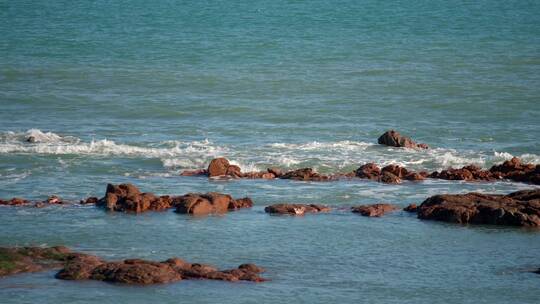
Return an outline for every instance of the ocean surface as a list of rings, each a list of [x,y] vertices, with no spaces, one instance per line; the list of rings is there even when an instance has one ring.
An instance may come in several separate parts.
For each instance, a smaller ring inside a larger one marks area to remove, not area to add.
[[[540,266],[540,231],[488,226],[466,226],[418,220],[414,215],[398,212],[379,218],[365,218],[340,209],[327,214],[299,217],[268,216],[263,207],[278,202],[322,203],[343,209],[356,204],[388,202],[401,206],[420,202],[433,194],[470,192],[505,193],[536,186],[510,182],[472,183],[433,180],[390,185],[362,180],[319,183],[282,180],[211,181],[203,177],[180,177],[182,170],[204,168],[213,157],[225,156],[246,171],[276,166],[289,169],[311,167],[322,173],[348,172],[367,162],[431,171],[474,163],[485,168],[516,156],[527,162],[540,164],[540,1],[472,1],[298,1],[0,1],[0,198],[44,199],[53,193],[74,201],[90,196],[103,196],[107,183],[129,182],[156,194],[181,194],[197,191],[216,191],[254,198],[255,208],[201,219],[166,211],[139,215],[107,213],[94,207],[0,208],[0,246],[29,245],[64,245],[111,260],[132,257],[160,260],[173,256],[226,268],[250,261],[266,268],[269,281],[261,284],[194,281],[144,287],[133,287],[96,282],[73,282],[53,279],[54,271],[19,275],[0,279],[0,303],[538,303],[540,277],[525,271]],[[376,145],[377,137],[392,127],[433,149],[420,151]],[[27,136],[35,136],[36,143],[25,142]]]

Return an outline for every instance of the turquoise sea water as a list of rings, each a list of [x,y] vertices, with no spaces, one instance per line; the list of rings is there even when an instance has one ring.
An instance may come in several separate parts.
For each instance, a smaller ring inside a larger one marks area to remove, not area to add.
[[[509,182],[479,183],[431,181],[393,186],[358,180],[332,183],[311,183],[284,181],[209,181],[205,178],[177,176],[182,170],[205,167],[211,158],[224,155],[246,170],[262,170],[271,165],[286,168],[312,167],[323,173],[351,171],[369,160],[384,165],[393,163],[429,171],[475,163],[485,168],[516,155],[528,162],[540,163],[540,2],[532,1],[118,1],[0,1],[0,199],[16,196],[40,200],[53,193],[74,201],[91,195],[102,196],[107,183],[131,182],[157,194],[181,194],[194,191],[217,191],[254,198],[255,208],[221,216],[196,219],[170,212],[139,215],[109,214],[91,207],[34,209],[0,208],[0,246],[61,244],[110,259],[133,257],[156,259],[178,256],[194,261],[212,263],[224,268],[251,261],[267,268],[270,282],[258,284],[192,281],[149,287],[127,287],[95,282],[66,282],[53,279],[54,272],[18,275],[0,280],[0,303],[150,303],[302,303],[537,303],[540,292],[539,276],[522,271],[539,266],[540,232],[498,227],[452,225],[420,221],[401,211],[379,219],[364,218],[340,210],[324,215],[296,218],[267,216],[263,211],[265,205],[280,202],[320,202],[339,207],[384,201],[403,206],[437,193],[487,192],[500,194],[535,186]],[[433,147],[425,152],[377,146],[377,137],[391,127]],[[39,139],[35,144],[23,141],[29,134]]]

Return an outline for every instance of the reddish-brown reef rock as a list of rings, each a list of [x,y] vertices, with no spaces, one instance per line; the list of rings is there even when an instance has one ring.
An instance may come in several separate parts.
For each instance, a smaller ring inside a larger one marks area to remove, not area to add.
[[[303,215],[306,213],[312,213],[327,212],[331,211],[331,208],[323,205],[315,204],[293,204],[284,203],[280,204],[276,204],[265,207],[265,213],[276,214],[299,215]]]
[[[398,147],[428,149],[429,147],[425,144],[419,144],[415,142],[410,138],[402,135],[398,132],[394,130],[387,131],[378,138],[378,143],[384,145]]]
[[[493,195],[476,193],[435,195],[425,200],[418,208],[418,218],[423,219],[442,221],[460,223],[485,224],[519,226],[540,227],[540,189],[513,192],[507,195]]]
[[[400,209],[399,208],[393,205],[384,203],[378,203],[380,204],[365,205],[355,206],[351,208],[352,212],[354,213],[358,213],[363,216],[374,217],[380,217],[384,215],[386,213],[393,211]]]
[[[191,214],[196,215],[221,214],[231,210],[235,210],[243,208],[249,208],[253,206],[253,203],[250,198],[234,199],[229,195],[214,192],[204,194],[198,193],[191,193],[174,198],[177,213]]]

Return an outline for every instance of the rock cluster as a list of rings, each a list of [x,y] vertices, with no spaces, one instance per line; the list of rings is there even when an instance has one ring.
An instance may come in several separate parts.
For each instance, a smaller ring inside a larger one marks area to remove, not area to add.
[[[332,209],[324,205],[312,204],[291,204],[284,203],[280,204],[276,204],[265,207],[265,213],[275,214],[296,215],[303,215],[306,213],[311,213],[328,212]]]
[[[442,221],[460,223],[485,224],[538,227],[540,224],[540,189],[513,192],[507,195],[492,195],[476,193],[435,195],[425,200],[418,208],[418,218],[423,219]]]
[[[358,168],[355,172],[356,177],[368,179],[385,183],[396,184],[400,183],[403,179],[407,180],[416,181],[423,180],[427,176],[427,172],[416,172],[410,171],[398,165],[390,165],[386,166],[381,169],[374,163],[367,163]]]
[[[143,285],[174,282],[186,279],[201,279],[231,281],[237,281],[242,280],[256,282],[262,282],[266,280],[258,275],[265,269],[263,269],[253,264],[242,264],[238,268],[229,270],[220,270],[210,265],[194,263],[190,263],[178,258],[171,258],[162,262],[158,262],[139,259],[128,259],[123,261],[111,262],[107,262],[93,256],[83,256],[70,259],[65,263],[65,267],[56,274],[56,278],[67,280],[95,280],[118,283]]]
[[[172,258],[162,262],[157,262],[139,259],[130,259],[114,262],[107,262],[95,256],[74,252],[62,246],[48,248],[36,247],[16,247],[10,248],[0,247],[0,277],[23,272],[33,272],[56,268],[62,269],[54,276],[59,279],[70,280],[96,280],[110,282],[132,284],[150,284],[174,282],[184,279],[201,279],[235,281],[242,280],[246,281],[259,282],[266,281],[259,274],[265,270],[253,264],[243,264],[234,269],[221,271],[210,265],[186,262],[178,258]]]
[[[32,201],[20,198],[13,198],[8,200],[4,200],[0,199],[0,205],[13,206],[30,206],[38,208],[40,208],[52,205],[62,205],[69,204],[69,203],[64,201],[59,197],[55,195],[52,195],[45,200],[43,201]]]
[[[499,165],[494,165],[488,170],[483,170],[479,167],[474,165],[468,165],[458,169],[450,168],[449,169],[431,173],[429,177],[434,178],[450,180],[481,181],[492,181],[500,179],[507,179],[520,182],[525,182],[535,184],[540,184],[540,165],[528,164],[523,164],[519,158],[515,157],[510,160],[508,160]]]
[[[404,208],[403,211],[407,212],[416,213],[418,209],[418,206],[415,204],[410,204]]]
[[[402,135],[398,132],[394,130],[387,131],[378,138],[378,144],[396,147],[401,147],[418,149],[429,149],[428,145],[421,143],[417,143],[410,138]]]
[[[191,193],[181,196],[157,196],[151,193],[143,193],[135,186],[131,184],[124,184],[116,185],[108,184],[105,197],[99,199],[91,197],[82,202],[86,204],[90,204],[94,203],[98,206],[103,207],[109,211],[130,212],[139,213],[149,211],[159,211],[172,208],[176,208],[176,212],[197,215],[205,215],[215,213],[224,213],[230,210],[253,207],[253,203],[250,198],[233,199],[230,195],[214,192],[204,194],[200,193]]]
[[[380,217],[384,215],[386,213],[393,211],[400,209],[399,208],[393,205],[384,203],[378,203],[380,204],[365,205],[355,206],[351,208],[352,212],[354,213],[358,213],[363,216],[374,217]]]

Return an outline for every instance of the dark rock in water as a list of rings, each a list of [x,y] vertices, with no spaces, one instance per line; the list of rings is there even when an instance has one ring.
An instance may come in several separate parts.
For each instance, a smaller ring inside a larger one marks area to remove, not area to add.
[[[491,195],[476,193],[450,195],[450,194],[433,196],[425,200],[418,208],[418,218],[432,220],[460,223],[485,224],[538,227],[540,224],[540,189],[518,191],[505,195]]]
[[[538,270],[533,271],[533,273],[540,274],[540,268],[536,269]]]
[[[356,206],[351,208],[352,212],[361,214],[362,216],[375,217],[379,217],[385,214],[386,213],[396,210],[400,209],[399,208],[393,205],[384,203],[378,203],[380,204],[364,205]]]
[[[373,180],[378,180],[381,172],[381,170],[376,164],[372,163],[367,163],[358,168],[355,172],[357,177],[362,178],[370,179]]]
[[[378,143],[384,145],[396,147],[415,148],[426,149],[430,148],[425,144],[418,144],[408,137],[402,135],[394,130],[390,130],[381,135],[378,139]]]
[[[230,166],[230,165],[229,161],[225,158],[216,158],[211,161],[209,165],[207,170],[208,174],[209,177],[222,176],[227,175],[228,170]]]
[[[265,207],[265,213],[276,214],[301,215],[303,215],[306,213],[311,213],[328,212],[332,209],[324,205],[310,204],[289,204],[284,203],[280,204],[276,204],[269,206]]]
[[[540,165],[528,164],[523,164],[519,158],[515,157],[510,160],[505,161],[500,165],[493,166],[489,171],[494,175],[498,176],[515,181],[521,182],[525,182],[535,184],[540,184]]]
[[[139,259],[130,259],[118,262],[105,262],[97,258],[83,257],[79,259],[75,258],[67,262],[64,268],[55,276],[60,279],[75,280],[95,280],[118,283],[143,285],[174,282],[186,279],[205,279],[216,280],[237,281],[242,280],[256,282],[261,282],[266,280],[258,275],[263,269],[253,264],[242,264],[239,268],[235,269],[219,271],[217,268],[209,265],[186,262],[178,258],[172,258],[162,262],[157,262]]]
[[[34,247],[0,247],[0,277],[19,273],[40,271],[53,268],[60,267],[62,264],[71,254],[70,250],[65,247],[59,246],[50,248]]]
[[[97,197],[90,197],[85,200],[81,200],[80,203],[80,204],[85,205],[94,205],[98,204],[99,200]]]
[[[433,172],[430,176],[431,178],[435,178],[449,180],[454,180],[477,181],[491,181],[497,178],[489,171],[483,170],[479,167],[475,165],[469,165],[462,168],[455,169],[451,168],[447,169],[440,172]]]
[[[37,142],[37,138],[35,136],[29,135],[31,136],[28,136],[25,138],[26,142],[32,143],[36,143]]]
[[[267,172],[272,174],[276,177],[278,178],[282,176],[284,171],[279,168],[275,167],[270,167],[272,168],[267,168]]]
[[[384,183],[393,184],[397,184],[401,183],[401,179],[399,177],[388,171],[383,171],[380,176],[380,177],[379,181]]]
[[[330,177],[325,175],[322,175],[316,172],[311,168],[302,168],[295,170],[289,171],[285,173],[280,176],[281,179],[290,179],[294,180],[311,181],[326,181],[330,179]]]
[[[180,176],[193,176],[204,175],[208,175],[208,171],[205,169],[199,169],[197,170],[186,170],[181,173]]]
[[[387,172],[391,173],[396,176],[400,178],[402,178],[408,174],[409,172],[404,168],[398,165],[389,165],[382,168],[381,172]]]
[[[161,196],[159,197],[151,193],[141,193],[138,188],[131,184],[122,184],[118,185],[108,184],[105,196],[104,198],[98,201],[98,206],[101,206],[110,211],[131,212],[139,213],[151,210],[156,211],[164,210],[172,207],[172,201],[169,196]]]
[[[409,172],[408,174],[404,176],[405,181],[406,180],[413,181],[420,181],[425,179],[425,175],[424,175],[421,173],[413,172]]]
[[[409,204],[408,206],[403,209],[403,211],[415,213],[413,212],[417,212],[418,206],[415,204]]]
[[[236,210],[242,208],[250,208],[253,204],[250,198],[245,198],[237,200],[233,199],[230,195],[213,192],[204,194],[198,193],[191,193],[181,196],[173,198],[174,203],[176,207],[176,212],[180,213],[197,215],[220,214],[225,213],[229,210]]]
[[[13,199],[5,200],[1,200],[0,198],[0,205],[14,206],[18,206],[31,204],[31,202],[27,200],[20,198],[11,198]]]

